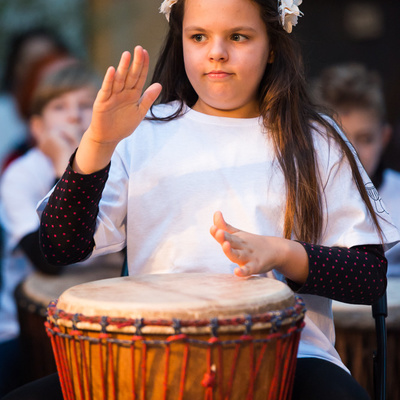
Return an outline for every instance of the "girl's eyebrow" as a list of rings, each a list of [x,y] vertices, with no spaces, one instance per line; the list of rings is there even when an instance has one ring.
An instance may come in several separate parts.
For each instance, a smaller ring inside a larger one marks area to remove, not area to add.
[[[232,28],[225,30],[230,33],[235,32],[243,31],[250,32],[248,31],[256,32],[256,31],[253,27],[249,26],[239,26]],[[192,31],[205,32],[208,30],[204,28],[199,26],[189,26],[184,29],[184,32],[188,31]]]

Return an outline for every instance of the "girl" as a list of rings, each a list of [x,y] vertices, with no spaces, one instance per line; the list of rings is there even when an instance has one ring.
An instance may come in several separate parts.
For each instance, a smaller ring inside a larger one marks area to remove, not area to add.
[[[119,250],[127,244],[129,274],[145,273],[208,272],[234,273],[240,276],[263,273],[285,281],[304,298],[308,311],[300,345],[293,399],[363,399],[369,397],[347,371],[334,348],[334,333],[330,297],[350,302],[373,303],[386,289],[386,265],[382,245],[383,239],[389,247],[400,239],[394,226],[376,215],[363,185],[364,171],[359,171],[353,156],[331,121],[318,115],[307,97],[299,56],[288,32],[299,14],[297,2],[266,0],[166,0],[161,7],[169,19],[169,32],[154,73],[153,84],[142,94],[149,63],[147,51],[136,46],[132,65],[127,52],[122,55],[118,68],[108,70],[94,105],[93,118],[70,165],[48,200],[38,208],[42,211],[41,232],[42,247],[49,262],[60,265],[96,255]],[[58,216],[70,224],[68,229],[51,222]],[[210,236],[206,225],[214,212]],[[146,114],[159,95],[159,103]],[[79,230],[79,238],[71,229]]]

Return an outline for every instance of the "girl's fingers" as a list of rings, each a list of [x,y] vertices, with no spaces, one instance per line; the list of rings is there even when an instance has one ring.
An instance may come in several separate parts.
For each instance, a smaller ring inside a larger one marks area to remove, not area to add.
[[[222,245],[225,241],[225,231],[221,229],[220,230],[217,226],[213,225],[210,229],[210,232],[211,234],[218,243]]]
[[[221,229],[222,229],[226,230],[227,226],[222,214],[220,211],[218,211],[214,213],[213,218],[214,225],[215,225]]]
[[[245,265],[249,260],[247,255],[245,251],[238,249],[233,248],[230,242],[226,241],[222,244],[222,249],[225,255],[233,262],[241,266]]]
[[[235,233],[240,231],[236,228],[235,228],[227,223],[226,222],[221,212],[219,211],[218,211],[214,213],[213,220],[215,225],[224,230],[230,233]]]
[[[234,273],[236,276],[241,277],[247,277],[251,275],[252,274],[248,267],[246,266],[242,266],[244,267],[239,267],[235,268]]]
[[[149,64],[149,56],[147,51],[140,46],[136,46],[134,52],[134,56],[133,61],[126,79],[126,89],[132,89],[137,88],[141,91],[145,83],[147,76]]]
[[[131,55],[128,51],[124,51],[126,52],[122,53],[121,57],[114,79],[112,91],[115,93],[119,93],[120,92],[124,89],[125,85],[125,83],[129,69],[131,59]]]
[[[149,87],[147,88],[142,97],[140,101],[140,106],[143,107],[143,112],[146,113],[157,98],[161,92],[162,88],[162,86],[158,83],[154,83]]]
[[[113,85],[114,77],[116,72],[114,67],[109,67],[107,70],[103,80],[101,88],[97,95],[97,96],[96,100],[101,101],[105,101],[111,96]]]

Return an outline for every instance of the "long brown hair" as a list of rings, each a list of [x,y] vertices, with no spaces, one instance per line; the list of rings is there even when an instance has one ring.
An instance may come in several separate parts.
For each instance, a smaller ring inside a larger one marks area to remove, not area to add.
[[[318,243],[322,237],[324,224],[324,194],[318,171],[316,153],[313,142],[312,124],[318,123],[322,128],[320,133],[327,132],[328,139],[336,141],[340,146],[343,156],[349,160],[354,180],[365,203],[379,235],[382,241],[382,233],[375,213],[370,201],[355,159],[349,147],[340,135],[328,121],[322,117],[308,95],[300,49],[293,39],[281,26],[276,0],[250,0],[259,5],[261,16],[266,26],[271,47],[274,54],[273,64],[268,64],[260,84],[258,94],[260,114],[263,118],[265,130],[271,137],[274,144],[276,158],[284,175],[287,193],[283,234],[286,239],[296,238],[307,242]],[[178,99],[180,106],[175,113],[162,120],[176,119],[181,113],[186,103],[191,108],[196,102],[198,97],[188,79],[184,68],[182,38],[182,25],[185,0],[179,0],[171,9],[169,30],[154,71],[152,82],[160,82],[163,88],[158,103],[167,103]],[[152,119],[158,119],[153,113]]]

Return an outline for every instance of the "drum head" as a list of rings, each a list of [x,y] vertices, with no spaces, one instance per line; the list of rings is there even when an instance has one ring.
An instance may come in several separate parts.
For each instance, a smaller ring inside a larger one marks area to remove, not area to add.
[[[172,319],[191,320],[217,318],[231,318],[237,316],[260,314],[295,306],[295,299],[293,293],[288,286],[277,280],[256,276],[248,278],[239,278],[233,275],[225,274],[202,274],[189,273],[185,274],[159,274],[107,279],[81,284],[66,290],[59,298],[57,308],[71,314],[82,314],[86,316],[93,316],[106,315],[112,318],[121,318],[136,319],[140,318],[153,319]]]

